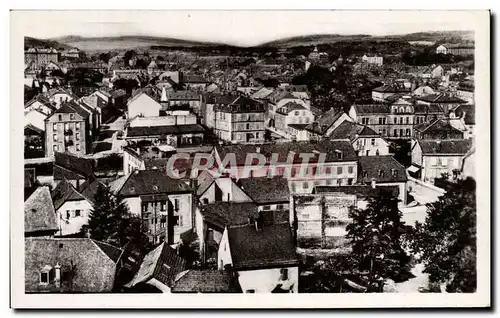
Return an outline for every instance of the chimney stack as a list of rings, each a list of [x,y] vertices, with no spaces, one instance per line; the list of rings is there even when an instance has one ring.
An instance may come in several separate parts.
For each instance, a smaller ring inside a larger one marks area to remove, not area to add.
[[[55,268],[55,285],[56,287],[60,287],[61,273],[61,265],[58,263],[57,263],[54,268]]]

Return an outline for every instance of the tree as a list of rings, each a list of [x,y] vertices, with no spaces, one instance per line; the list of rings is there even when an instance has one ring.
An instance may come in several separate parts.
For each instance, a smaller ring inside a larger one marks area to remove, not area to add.
[[[403,235],[405,231],[404,221],[401,220],[402,215],[398,208],[398,199],[392,196],[390,193],[380,190],[377,194],[370,198],[367,208],[364,210],[352,208],[349,215],[353,222],[346,227],[347,232],[347,236],[351,241],[353,255],[358,262],[358,269],[362,272],[367,272],[369,291],[382,291],[382,285],[377,286],[377,283],[382,283],[384,279],[390,278],[396,281],[401,281],[403,276],[408,270],[407,266],[410,260],[410,258],[403,249]]]
[[[91,239],[107,242],[113,245],[122,247],[130,241],[142,241],[143,237],[141,220],[129,214],[128,208],[123,200],[114,196],[109,186],[99,184],[98,188],[94,196],[94,206],[90,213],[89,218],[88,227],[84,229],[89,231]]]
[[[99,59],[100,60],[104,62],[104,63],[108,63],[111,57],[111,55],[108,51],[107,53],[100,53],[98,57]]]
[[[471,177],[464,180],[459,180],[448,188],[446,193],[435,202],[427,204],[427,216],[424,223],[416,222],[411,244],[413,251],[419,255],[419,259],[425,264],[424,272],[429,274],[430,283],[445,284],[447,292],[476,292],[476,286],[476,206],[476,183]]]

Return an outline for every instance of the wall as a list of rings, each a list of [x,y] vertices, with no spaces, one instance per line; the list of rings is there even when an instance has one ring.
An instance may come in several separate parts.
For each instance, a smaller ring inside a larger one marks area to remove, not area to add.
[[[423,204],[437,201],[439,197],[445,193],[446,191],[433,185],[411,177],[408,177],[408,186],[410,194],[418,193],[418,197],[414,198],[420,203]]]
[[[141,217],[141,201],[139,197],[127,197],[129,198],[124,198],[124,202],[126,203],[129,208],[129,211],[133,214],[138,217]]]
[[[130,123],[130,127],[145,127],[160,126],[164,126],[185,125],[196,124],[196,117],[193,113],[188,115],[173,115],[169,116],[147,117],[138,117],[133,119]]]
[[[133,118],[137,116],[150,117],[155,117],[159,116],[159,112],[162,106],[146,94],[143,93],[128,103],[128,118]]]
[[[124,162],[123,164],[124,174],[128,174],[136,170],[144,170],[145,168],[144,161],[132,155],[127,151],[123,151],[123,158]]]
[[[451,176],[453,176],[453,170],[456,169],[461,170],[462,160],[463,156],[443,156],[423,156],[422,175],[422,181],[430,181],[432,182],[434,178],[440,178],[442,173],[447,173]]]
[[[46,157],[53,156],[54,154],[54,145],[58,146],[58,152],[64,152],[66,149],[65,145],[71,140],[73,145],[67,147],[67,151],[79,155],[83,155],[87,153],[87,131],[88,129],[86,121],[82,120],[80,116],[75,114],[62,113],[64,114],[55,114],[49,118],[45,123],[45,130],[46,134],[45,139],[45,147]],[[57,136],[57,141],[54,141],[53,136],[55,133]],[[65,129],[67,123],[68,133]],[[70,115],[74,115],[73,119],[71,119]],[[54,130],[54,124],[56,124],[56,130]],[[61,116],[61,120],[59,120],[59,115]]]
[[[293,267],[283,267],[288,269],[288,279],[285,281],[281,281],[281,268],[277,268],[243,271],[238,271],[240,285],[244,293],[248,290],[255,290],[255,293],[270,293],[278,284],[282,284],[286,286],[291,286],[293,283],[292,292],[298,294],[299,272],[298,265]]]
[[[232,265],[232,260],[228,239],[227,229],[226,227],[223,234],[219,245],[218,254],[218,258],[217,265],[219,270],[223,270],[225,265],[229,265],[228,264]]]
[[[69,235],[78,233],[83,225],[88,224],[89,214],[92,208],[91,203],[85,200],[81,200],[77,201],[68,201],[63,204],[56,212],[56,218],[58,222],[58,228],[61,230],[56,233],[56,235]],[[80,216],[75,216],[75,210],[80,210]],[[67,223],[67,214],[68,210],[70,213],[70,217]]]
[[[378,149],[378,155],[389,155],[389,143],[382,138],[378,137],[373,138],[359,138],[353,143],[354,151],[358,152],[358,156],[367,156],[367,150],[369,156],[375,156]],[[374,144],[372,146],[372,140],[374,140]]]

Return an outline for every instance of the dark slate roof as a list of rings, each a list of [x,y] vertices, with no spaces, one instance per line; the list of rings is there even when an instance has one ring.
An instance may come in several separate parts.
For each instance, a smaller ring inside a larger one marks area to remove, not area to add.
[[[306,129],[307,130],[314,133],[318,134],[323,135],[329,127],[335,123],[344,113],[345,112],[341,111],[335,109],[331,109],[323,114],[312,123],[307,126]]]
[[[475,105],[461,105],[454,109],[455,115],[459,117],[463,117],[462,116],[465,111],[464,123],[467,125],[475,125]]]
[[[61,180],[63,176],[69,179],[75,179],[72,177],[68,178],[67,174],[63,171],[56,172],[56,167],[61,168],[70,172],[76,175],[76,179],[81,177],[86,178],[92,177],[94,169],[93,166],[93,160],[87,159],[68,153],[54,152],[54,180]]]
[[[170,100],[200,100],[200,93],[193,91],[185,90],[187,91],[171,91],[167,92],[167,98]]]
[[[139,269],[132,280],[125,287],[132,287],[141,283],[145,283],[151,279],[154,278],[167,286],[171,287],[175,278],[180,272],[185,271],[186,261],[178,255],[175,249],[174,249],[164,242],[162,243],[144,257]]]
[[[230,226],[248,224],[248,218],[251,216],[255,218],[257,217],[257,207],[255,203],[251,202],[216,202],[200,206],[200,211],[205,221],[206,222],[216,226],[223,230],[225,226]]]
[[[422,155],[453,155],[464,155],[470,150],[472,143],[470,139],[460,139],[456,140],[417,140],[422,150]]]
[[[289,124],[287,125],[291,128],[293,128],[297,130],[304,130],[310,125],[308,124]]]
[[[49,188],[45,186],[43,186],[36,189],[24,203],[24,228],[25,233],[41,231],[56,231],[58,230],[55,211]]]
[[[383,85],[372,90],[376,92],[391,93],[407,92],[410,90],[403,87],[399,87],[395,85]]]
[[[454,133],[458,133],[462,134],[462,132],[456,128],[450,125],[450,123],[441,119],[437,119],[429,123],[423,123],[418,125],[414,127],[415,130],[423,133],[425,132],[429,133],[430,132],[440,132],[444,133],[449,132]]]
[[[390,155],[385,156],[363,156],[359,157],[358,181],[365,183],[370,183],[373,177],[377,183],[402,182],[407,182],[406,170],[405,167],[396,160]]]
[[[106,186],[105,184],[101,182],[96,179],[89,181],[87,181],[81,186],[79,191],[82,195],[84,197],[91,202],[94,203],[94,197],[97,192],[99,186]]]
[[[297,110],[303,110],[308,109],[302,105],[296,102],[290,101],[278,109],[276,112],[284,115],[288,115],[291,112]]]
[[[127,130],[127,137],[151,136],[155,136],[175,134],[202,133],[206,130],[201,125],[197,124],[191,124],[189,125],[166,126],[138,127],[129,127]]]
[[[176,279],[171,291],[173,293],[241,293],[242,291],[237,279],[232,279],[230,273],[226,271],[222,271],[206,269],[205,270],[197,269],[190,269],[190,270],[180,273]]]
[[[137,170],[130,174],[125,182],[119,191],[119,195],[126,197],[145,195],[180,193],[188,193],[193,190],[184,182],[180,180],[171,178],[164,172],[156,170]]]
[[[234,101],[229,104],[215,104],[214,111],[234,113],[247,113],[264,112],[265,108],[264,104],[250,98],[243,96],[238,96]]]
[[[237,270],[248,270],[265,268],[297,266],[299,263],[296,253],[294,240],[291,229],[289,224],[285,223],[281,224],[274,224],[265,226],[257,231],[255,225],[249,225],[234,227],[227,227],[229,245],[233,266]]]
[[[73,100],[63,102],[60,107],[60,108],[55,111],[54,114],[65,113],[75,113],[82,117],[84,119],[88,118],[90,114],[89,112],[85,110],[82,106]]]
[[[366,198],[374,196],[380,191],[386,191],[390,193],[394,197],[399,197],[399,186],[387,186],[379,187],[375,188],[375,189],[368,185],[352,185],[350,186],[316,186],[313,191],[314,194],[329,193],[340,193],[356,195],[359,198]]]
[[[267,177],[259,177],[257,178],[244,178],[237,181],[239,185],[245,193],[249,195],[252,200],[258,204],[271,203],[275,203],[288,202],[290,198],[290,194],[287,179],[280,177],[269,178]]]
[[[346,140],[322,140],[324,141],[312,142],[306,141],[292,142],[288,142],[273,144],[251,145],[240,145],[218,146],[215,147],[222,161],[225,158],[226,154],[234,153],[236,157],[236,164],[240,166],[245,164],[246,157],[247,153],[260,153],[270,160],[273,153],[278,154],[278,162],[287,162],[288,156],[290,152],[294,152],[295,156],[294,163],[301,163],[303,160],[298,156],[302,153],[313,153],[317,152],[326,154],[325,162],[336,162],[355,161],[358,159],[350,142]],[[341,153],[341,158],[337,158],[337,153]],[[314,161],[314,157],[310,161]]]
[[[446,103],[459,103],[464,104],[467,102],[463,100],[454,96],[442,93],[438,93],[436,94],[432,94],[424,96],[417,97],[419,100],[431,103],[437,103],[441,104]]]
[[[367,126],[347,121],[344,121],[333,131],[329,138],[332,140],[339,139],[348,139],[352,142],[359,136],[371,137],[380,135]]]
[[[418,104],[418,103],[414,105],[414,111],[416,115],[421,114],[444,114],[444,112],[441,106],[434,104],[428,105]]]
[[[358,115],[369,114],[389,114],[390,112],[390,108],[388,105],[382,104],[365,104],[363,105],[354,105],[352,106],[355,110]]]
[[[26,124],[24,127],[24,135],[27,136],[35,134],[41,136],[43,136],[45,131],[31,124]]]
[[[102,249],[103,244],[97,244],[96,241],[86,238],[54,238],[50,239],[40,238],[25,238],[25,288],[26,292],[44,292],[51,291],[95,293],[102,292],[111,292],[113,288],[116,272],[116,261],[111,259],[109,255],[115,259],[117,254],[121,254],[121,250],[110,246],[105,247],[106,251]],[[46,286],[40,285],[40,273],[45,267],[49,266],[53,267],[57,264],[61,265],[61,286],[57,289],[53,283]],[[75,273],[71,281],[67,278],[72,265]]]
[[[117,263],[120,259],[123,253],[123,250],[107,243],[94,240],[93,241],[110,259],[115,263]]]
[[[66,179],[62,179],[57,185],[52,192],[52,199],[56,212],[66,201],[75,201],[86,200],[92,203],[92,200],[88,199],[78,192],[73,185],[66,181]]]

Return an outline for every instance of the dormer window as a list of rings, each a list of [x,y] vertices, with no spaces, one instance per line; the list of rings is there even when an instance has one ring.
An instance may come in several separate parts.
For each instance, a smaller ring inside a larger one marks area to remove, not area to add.
[[[397,177],[398,173],[399,172],[395,169],[392,169],[392,175],[393,177]]]
[[[335,151],[336,157],[338,159],[342,159],[343,155],[342,157],[342,151],[338,150]]]
[[[49,265],[46,265],[40,272],[40,284],[43,285],[48,285],[53,275],[53,267]]]
[[[384,171],[381,169],[378,170],[378,175],[379,177],[383,177],[384,175]]]
[[[74,114],[70,114],[70,120],[74,120],[75,118]]]

